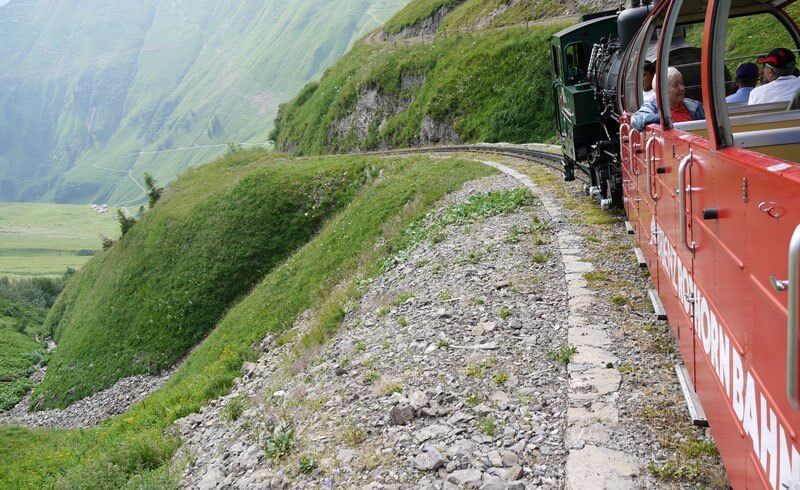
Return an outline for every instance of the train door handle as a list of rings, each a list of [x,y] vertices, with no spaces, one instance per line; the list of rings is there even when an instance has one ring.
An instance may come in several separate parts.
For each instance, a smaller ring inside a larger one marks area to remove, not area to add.
[[[659,199],[659,195],[653,191],[652,176],[652,165],[653,155],[652,146],[657,140],[655,135],[652,135],[647,141],[645,145],[645,161],[647,181],[648,194],[653,201],[657,201]]]
[[[798,288],[800,281],[800,273],[798,269],[800,258],[800,224],[795,228],[790,241],[788,255],[788,281],[780,281],[771,276],[770,280],[777,291],[786,291],[788,295],[787,302],[788,306],[787,310],[787,396],[794,410],[800,410],[800,403],[797,386],[798,338]]]
[[[635,156],[633,139],[632,134],[636,131],[635,128],[631,127],[628,133],[629,153],[629,171],[631,175],[637,175],[635,171]]]
[[[691,167],[693,159],[692,151],[690,148],[688,155],[681,160],[678,171],[678,184],[679,206],[678,214],[679,220],[679,233],[681,242],[689,251],[694,252],[696,249],[696,242],[688,243],[687,238],[686,202],[686,196],[693,190],[686,186],[685,177],[685,172],[687,167]]]

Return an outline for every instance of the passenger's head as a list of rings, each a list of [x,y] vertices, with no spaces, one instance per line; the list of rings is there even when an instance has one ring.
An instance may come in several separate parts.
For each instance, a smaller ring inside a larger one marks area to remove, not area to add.
[[[749,62],[739,64],[736,70],[736,81],[739,87],[755,87],[759,74],[759,70],[757,64]]]
[[[792,51],[785,48],[775,48],[765,56],[758,58],[757,62],[764,65],[764,81],[770,82],[780,77],[785,76],[792,75],[794,71],[796,63],[795,55]]]
[[[646,60],[643,67],[643,88],[645,91],[649,91],[653,89],[653,81],[655,73],[655,65],[652,61]]]
[[[667,78],[670,109],[674,109],[680,106],[683,102],[685,95],[685,89],[683,77],[680,71],[674,67],[668,67]]]

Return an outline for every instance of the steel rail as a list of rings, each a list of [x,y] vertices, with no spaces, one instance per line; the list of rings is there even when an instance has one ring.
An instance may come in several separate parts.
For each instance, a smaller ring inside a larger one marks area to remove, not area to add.
[[[538,163],[563,173],[562,155],[545,151],[526,148],[476,145],[455,145],[428,147],[413,148],[357,153],[359,155],[391,155],[437,153],[457,153],[461,152],[474,153],[482,153],[509,156]],[[575,178],[584,183],[590,183],[589,177],[578,173]]]

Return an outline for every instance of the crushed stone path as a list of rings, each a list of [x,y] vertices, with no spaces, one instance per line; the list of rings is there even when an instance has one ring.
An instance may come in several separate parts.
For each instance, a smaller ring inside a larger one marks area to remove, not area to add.
[[[569,383],[567,421],[567,444],[569,451],[566,468],[567,487],[576,489],[593,488],[611,488],[616,489],[635,488],[634,481],[639,472],[637,459],[632,455],[606,446],[611,437],[609,433],[619,425],[619,414],[616,406],[622,377],[617,368],[619,361],[610,349],[611,339],[607,331],[608,326],[592,321],[597,300],[583,275],[595,270],[594,266],[583,258],[582,239],[565,226],[558,231],[557,240],[564,268],[569,310],[568,322],[568,344],[577,351],[569,364]],[[540,191],[529,177],[507,166],[492,161],[483,162],[517,179],[539,195],[545,209],[554,221],[565,221],[564,209],[548,193]]]
[[[185,444],[175,460],[189,460],[181,484],[184,488],[503,488],[564,487],[567,458],[565,443],[569,385],[566,364],[552,355],[566,343],[568,303],[558,245],[546,209],[538,202],[508,215],[447,227],[441,234],[412,248],[402,263],[376,278],[346,317],[338,334],[318,352],[296,351],[290,343],[278,347],[267,338],[259,362],[246,365],[230,394],[175,424]],[[518,180],[502,175],[471,182],[445,199],[442,209],[462,203],[471,195],[522,187]],[[292,428],[293,450],[277,458],[275,446]],[[297,339],[313,324],[313,313],[306,313],[294,326]],[[534,226],[541,231],[533,239]]]

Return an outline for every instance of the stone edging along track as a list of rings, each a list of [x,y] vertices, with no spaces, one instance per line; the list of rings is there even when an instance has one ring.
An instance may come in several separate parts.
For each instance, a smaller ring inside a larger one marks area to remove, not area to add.
[[[618,361],[616,357],[609,349],[611,340],[605,328],[590,321],[590,308],[595,304],[594,294],[588,287],[584,274],[595,270],[591,263],[583,261],[580,247],[581,239],[563,227],[556,235],[563,262],[568,296],[568,344],[578,350],[569,365],[569,382],[566,443],[569,450],[566,468],[566,480],[569,488],[632,488],[638,471],[636,458],[623,452],[602,446],[610,440],[610,433],[619,422],[616,404],[622,375],[616,368]],[[507,166],[492,161],[480,161],[518,180],[538,196],[553,221],[564,220],[564,212],[554,199],[544,192],[527,176]]]

